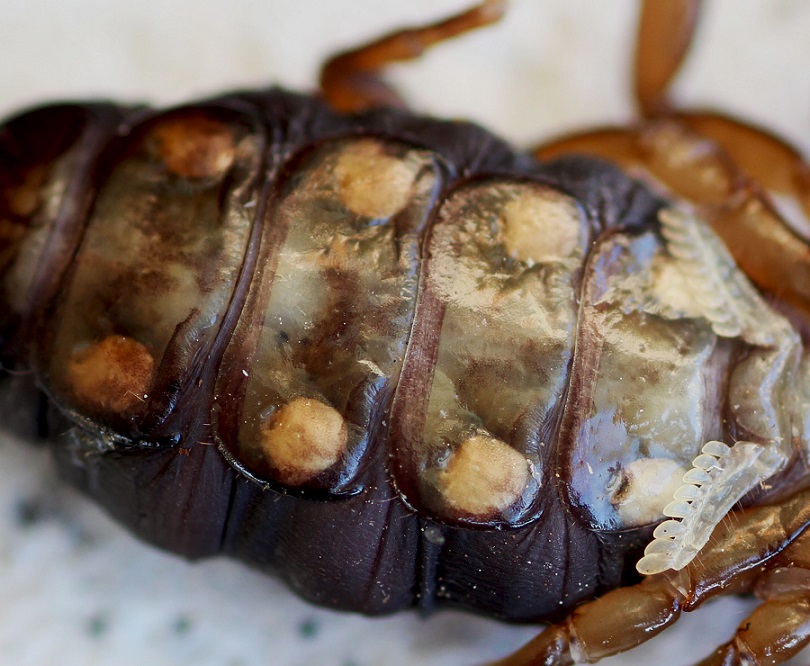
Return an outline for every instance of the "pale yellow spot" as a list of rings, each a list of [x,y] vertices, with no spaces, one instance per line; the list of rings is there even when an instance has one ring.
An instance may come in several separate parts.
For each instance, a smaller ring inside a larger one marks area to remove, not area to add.
[[[666,458],[644,458],[633,461],[624,468],[610,498],[617,512],[623,527],[627,528],[650,524],[660,520],[664,517],[663,508],[672,501],[675,491],[683,485],[683,477],[688,469],[677,461]]]
[[[92,344],[73,353],[68,365],[67,377],[77,400],[93,409],[99,409],[112,413],[122,413],[144,402],[152,383],[154,368],[154,358],[145,346],[131,338],[123,336],[109,336],[101,341]]]
[[[344,149],[337,161],[334,173],[335,188],[341,201],[351,212],[371,218],[380,219],[389,218],[404,208],[412,198],[415,178],[414,171],[403,161],[386,154],[382,145],[373,139],[363,139],[351,143]]]
[[[652,285],[656,298],[665,306],[694,317],[700,316],[700,285],[690,284],[689,276],[684,273],[677,262],[666,259],[661,259],[653,263],[655,274]]]
[[[298,397],[285,404],[271,416],[261,429],[261,446],[270,463],[278,471],[281,482],[295,485],[308,481],[336,463],[346,449],[348,438],[348,430],[342,415],[332,407],[314,399]]]
[[[455,513],[475,516],[482,519],[491,517],[507,508],[520,498],[529,480],[529,470],[526,458],[503,441],[488,436],[476,435],[462,442],[439,477],[439,488],[446,503]]]
[[[236,151],[235,138],[231,128],[224,123],[203,117],[181,117],[163,120],[153,129],[151,138],[155,145],[156,151],[170,172],[187,179],[218,178],[229,169],[234,160]]]
[[[577,250],[581,251],[582,217],[578,208],[570,198],[552,191],[532,191],[508,202],[503,208],[500,219],[501,225],[501,237],[507,253],[514,258],[531,265],[570,257]]]

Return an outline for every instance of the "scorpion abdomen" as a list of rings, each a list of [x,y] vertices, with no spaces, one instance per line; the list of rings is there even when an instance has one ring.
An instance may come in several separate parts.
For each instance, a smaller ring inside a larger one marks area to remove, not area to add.
[[[302,596],[325,605],[378,614],[409,606],[458,605],[519,622],[561,616],[597,590],[618,585],[659,519],[672,478],[679,481],[707,438],[741,434],[763,443],[783,435],[778,394],[741,397],[741,382],[790,387],[799,365],[799,337],[749,286],[711,233],[688,215],[661,212],[678,207],[599,159],[573,157],[542,164],[516,153],[478,126],[419,118],[396,110],[340,117],[312,98],[272,91],[228,96],[162,113],[98,106],[45,108],[10,122],[1,136],[4,157],[0,273],[3,286],[2,359],[16,370],[30,370],[51,404],[50,425],[60,470],[143,538],[192,558],[226,552],[282,576]],[[32,129],[62,117],[74,123],[43,142]],[[688,256],[688,234],[699,234],[708,248],[701,257]],[[697,272],[698,260],[714,266],[709,275]],[[643,499],[649,485],[661,485],[651,501]],[[703,298],[726,287],[718,303]],[[770,409],[776,423],[757,416]]]

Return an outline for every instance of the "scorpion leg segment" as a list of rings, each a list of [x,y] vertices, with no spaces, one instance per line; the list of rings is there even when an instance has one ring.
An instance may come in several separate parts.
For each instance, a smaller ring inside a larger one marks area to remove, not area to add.
[[[387,106],[404,107],[405,103],[392,88],[379,78],[381,71],[390,63],[417,58],[428,48],[451,37],[496,22],[503,15],[506,4],[505,0],[485,0],[483,3],[442,21],[427,25],[394,32],[368,44],[334,56],[324,66],[321,73],[321,85],[325,99],[335,110],[347,113],[359,112]]]
[[[580,662],[592,662],[636,647],[675,622],[682,611],[689,612],[714,596],[757,591],[761,596],[771,595],[764,605],[761,616],[753,615],[757,627],[745,642],[752,655],[764,654],[772,638],[776,639],[777,651],[772,659],[752,663],[778,663],[800,648],[809,632],[806,611],[810,576],[780,573],[787,566],[810,567],[810,535],[802,534],[810,522],[810,490],[805,490],[773,506],[760,506],[734,512],[716,528],[709,542],[696,559],[679,572],[667,572],[647,577],[636,585],[617,589],[576,609],[563,623],[549,627],[519,651],[491,666],[564,666]],[[787,623],[781,628],[768,626],[770,622],[781,617]],[[734,664],[745,663],[731,657],[731,661],[708,661],[712,664]]]
[[[566,666],[577,663],[592,662],[611,655],[631,649],[667,628],[679,618],[684,599],[679,591],[662,576],[648,578],[638,585],[614,590],[602,597],[578,608],[561,624],[550,627],[516,653],[490,666]]]
[[[708,138],[721,148],[733,161],[738,168],[766,190],[778,210],[796,232],[806,240],[810,241],[810,168],[800,153],[785,142],[765,130],[711,112],[696,112],[681,115],[677,118],[697,135]]]
[[[639,33],[635,57],[635,95],[642,113],[646,117],[656,117],[667,111],[669,107],[666,94],[670,83],[677,73],[689,48],[697,23],[700,0],[647,0],[643,3],[639,26]]]
[[[804,162],[800,153],[764,129],[757,128],[718,114],[706,112],[696,112],[679,116],[693,131],[710,138],[722,148],[744,171],[752,176],[768,190],[782,194],[792,194],[804,204],[806,211],[810,206],[810,169]]]
[[[762,604],[740,624],[733,639],[719,648],[710,656],[699,662],[698,666],[731,666],[739,664],[779,664],[797,654],[810,642],[810,600],[807,589],[803,591],[777,597]]]
[[[794,656],[810,643],[810,535],[805,532],[772,560],[771,567],[757,579],[753,592],[764,601],[752,614],[743,620],[732,638],[697,666],[718,666],[744,663],[777,664]]]
[[[810,226],[806,219],[810,214],[810,169],[798,152],[784,142],[764,130],[715,113],[699,112],[677,113],[677,118],[697,134],[710,139],[722,148],[740,169],[772,193],[790,196],[800,203],[804,211],[806,223],[802,231],[805,238],[810,238]],[[644,118],[661,118],[671,114],[672,108],[667,98],[668,88],[678,72],[691,43],[698,20],[700,0],[645,0],[642,6],[635,57],[635,97]]]

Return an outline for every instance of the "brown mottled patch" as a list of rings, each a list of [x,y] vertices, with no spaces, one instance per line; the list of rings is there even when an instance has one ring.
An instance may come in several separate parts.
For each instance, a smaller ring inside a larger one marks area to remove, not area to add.
[[[503,511],[519,499],[529,481],[529,469],[525,457],[506,443],[490,436],[475,435],[462,442],[439,477],[439,489],[448,508],[455,514],[470,515],[480,518],[490,518]]]
[[[203,117],[169,119],[161,121],[151,132],[151,142],[153,150],[163,161],[170,172],[178,176],[189,179],[218,178],[229,169],[235,158],[236,144],[233,131],[227,124]]]
[[[101,410],[112,413],[124,413],[144,401],[151,386],[154,369],[154,359],[145,346],[131,338],[123,336],[109,336],[98,342],[94,343],[74,353],[68,365],[68,379],[76,397],[80,402]]]
[[[293,485],[298,485],[311,479],[336,463],[346,448],[348,440],[348,430],[342,415],[330,406],[311,398],[298,397],[285,404],[271,416],[261,429],[261,446],[272,467],[277,470],[281,481]]]
[[[24,174],[22,180],[18,185],[7,188],[3,194],[8,209],[11,213],[20,217],[30,217],[41,204],[42,187],[48,175],[48,169],[41,165],[29,169]]]
[[[381,219],[389,218],[404,208],[412,198],[416,174],[404,161],[386,154],[384,147],[380,142],[372,139],[361,139],[347,145],[338,159],[334,172],[334,181],[338,196],[346,207],[353,212],[370,218]]]

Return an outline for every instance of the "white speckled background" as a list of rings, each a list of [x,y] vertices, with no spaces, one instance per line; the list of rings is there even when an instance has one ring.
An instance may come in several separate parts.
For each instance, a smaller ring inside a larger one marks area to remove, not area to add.
[[[318,610],[293,598],[281,585],[225,560],[189,564],[138,543],[77,494],[59,483],[44,452],[0,435],[0,664],[19,666],[179,665],[212,666],[370,666],[471,664],[501,655],[533,635],[533,629],[510,627],[452,612],[424,621],[411,614],[375,621]],[[170,103],[227,89],[275,83],[310,90],[325,55],[401,25],[436,18],[467,3],[462,0],[411,0],[407,4],[369,0],[233,0],[219,4],[198,1],[0,0],[0,117],[26,105],[54,98],[103,97]],[[516,0],[504,23],[439,47],[417,64],[397,67],[392,75],[415,109],[444,116],[473,118],[520,145],[591,124],[626,120],[632,114],[625,83],[633,32],[634,1]],[[709,102],[778,129],[807,150],[810,142],[810,4],[802,0],[724,0],[709,7],[698,46],[677,88],[684,103]],[[690,664],[727,637],[743,616],[745,602],[722,600],[684,620],[676,630],[634,653],[603,662],[612,666],[655,663]]]

